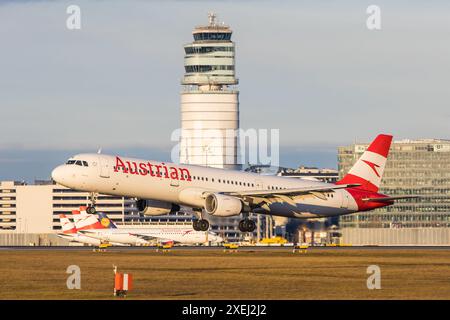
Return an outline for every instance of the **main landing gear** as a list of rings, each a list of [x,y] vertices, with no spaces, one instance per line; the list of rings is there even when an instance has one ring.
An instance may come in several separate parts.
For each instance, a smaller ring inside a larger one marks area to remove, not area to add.
[[[193,229],[196,231],[207,231],[209,228],[209,223],[208,221],[204,219],[199,219],[201,220],[194,220],[193,223]]]
[[[197,216],[198,220],[193,220],[193,229],[196,231],[208,231],[210,226],[209,221],[205,219],[203,219],[203,213],[202,209],[196,208],[194,208],[193,211],[196,216]]]
[[[248,219],[244,219],[239,222],[239,230],[242,232],[253,232],[256,228],[256,223],[252,220]]]

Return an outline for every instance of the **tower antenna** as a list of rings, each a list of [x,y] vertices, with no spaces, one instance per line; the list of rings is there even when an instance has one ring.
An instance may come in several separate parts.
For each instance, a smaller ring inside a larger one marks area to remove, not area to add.
[[[217,16],[216,13],[212,12],[209,12],[208,14],[209,26],[216,26],[216,20]]]

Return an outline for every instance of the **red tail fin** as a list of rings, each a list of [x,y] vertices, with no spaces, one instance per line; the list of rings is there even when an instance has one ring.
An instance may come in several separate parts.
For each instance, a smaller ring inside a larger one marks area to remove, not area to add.
[[[350,170],[347,175],[336,184],[350,184],[354,183],[361,184],[359,188],[370,191],[377,192],[380,186],[382,177],[392,140],[392,135],[379,134],[376,138]]]

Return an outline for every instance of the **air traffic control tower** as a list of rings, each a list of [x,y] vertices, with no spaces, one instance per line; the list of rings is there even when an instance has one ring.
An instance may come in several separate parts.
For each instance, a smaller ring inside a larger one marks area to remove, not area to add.
[[[193,32],[194,41],[184,46],[185,54],[184,60],[185,72],[182,82],[183,88],[181,95],[181,120],[180,163],[190,164],[229,169],[239,169],[237,157],[237,138],[236,133],[239,126],[239,107],[238,92],[235,87],[238,83],[235,73],[235,46],[231,39],[232,31],[227,25],[216,23],[216,17],[215,13],[209,13],[209,25],[196,27]]]

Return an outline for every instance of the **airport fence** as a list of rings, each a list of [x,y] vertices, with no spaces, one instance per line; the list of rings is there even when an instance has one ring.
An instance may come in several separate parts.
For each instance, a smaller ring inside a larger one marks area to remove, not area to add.
[[[342,238],[341,242],[345,244],[358,245],[403,246],[450,246],[450,228],[370,228],[341,228]]]
[[[20,233],[6,233],[4,234],[0,234],[0,246],[66,246],[70,244],[67,240],[60,238],[55,234],[42,234]]]

